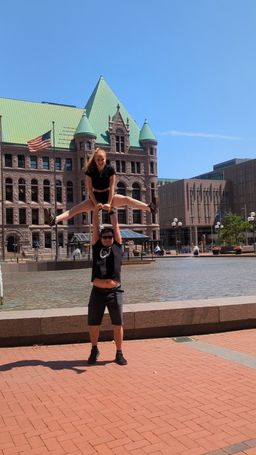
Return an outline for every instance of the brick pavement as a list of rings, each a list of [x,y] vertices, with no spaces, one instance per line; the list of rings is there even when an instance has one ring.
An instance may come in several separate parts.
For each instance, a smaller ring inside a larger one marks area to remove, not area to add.
[[[239,357],[234,361],[235,353],[256,356],[256,329],[243,331],[197,336],[190,339],[176,340],[169,338],[124,341],[124,351],[129,363],[126,367],[121,367],[112,362],[115,351],[113,342],[103,342],[99,345],[101,353],[100,360],[96,366],[87,366],[86,361],[90,348],[89,344],[0,348],[0,455],[20,454],[24,455],[65,454],[73,455],[102,454],[134,454],[199,455],[256,454],[256,367],[242,365]],[[211,349],[218,347],[220,354],[222,348],[231,354],[229,360],[216,353],[198,351],[196,343],[208,344]]]

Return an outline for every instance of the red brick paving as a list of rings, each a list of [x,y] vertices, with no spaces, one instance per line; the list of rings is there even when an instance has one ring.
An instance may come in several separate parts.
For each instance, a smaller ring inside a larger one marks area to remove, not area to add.
[[[1,348],[0,377],[0,455],[20,454],[24,455],[67,454],[71,455],[110,454],[126,454],[207,455],[215,452],[221,454],[227,453],[224,448],[251,441],[251,446],[235,454],[256,455],[256,370],[213,355],[192,349],[188,343],[176,343],[171,338],[124,341],[124,352],[129,362],[127,366],[121,367],[112,362],[115,352],[114,344],[110,342],[100,343],[100,362],[95,366],[87,366],[86,361],[90,348],[89,344]],[[193,337],[202,341],[256,356],[256,329]]]

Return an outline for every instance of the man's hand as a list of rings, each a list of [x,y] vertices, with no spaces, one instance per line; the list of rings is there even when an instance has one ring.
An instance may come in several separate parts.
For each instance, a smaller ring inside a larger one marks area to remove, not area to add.
[[[103,206],[103,204],[102,203],[98,203],[94,206],[94,210],[97,211],[98,211],[102,210]]]

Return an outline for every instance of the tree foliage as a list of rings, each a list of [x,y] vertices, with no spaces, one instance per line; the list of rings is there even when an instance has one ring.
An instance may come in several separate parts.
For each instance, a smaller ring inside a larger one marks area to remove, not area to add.
[[[241,216],[233,214],[227,214],[222,221],[223,228],[221,229],[220,236],[220,240],[225,243],[229,245],[237,245],[245,240],[246,231],[251,229],[251,226],[249,222],[244,220]]]

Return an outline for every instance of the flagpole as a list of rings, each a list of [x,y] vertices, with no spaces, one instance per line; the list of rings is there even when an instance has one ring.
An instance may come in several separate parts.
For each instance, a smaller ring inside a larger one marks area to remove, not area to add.
[[[1,169],[1,208],[2,226],[1,230],[2,236],[2,261],[5,261],[5,239],[4,220],[4,186],[3,167],[3,162],[2,143],[2,115],[0,115],[0,149]]]
[[[54,215],[57,216],[57,199],[56,180],[56,159],[55,140],[55,121],[52,121],[53,133],[53,138],[54,166]],[[59,260],[58,259],[58,226],[56,222],[55,227],[55,261]]]

